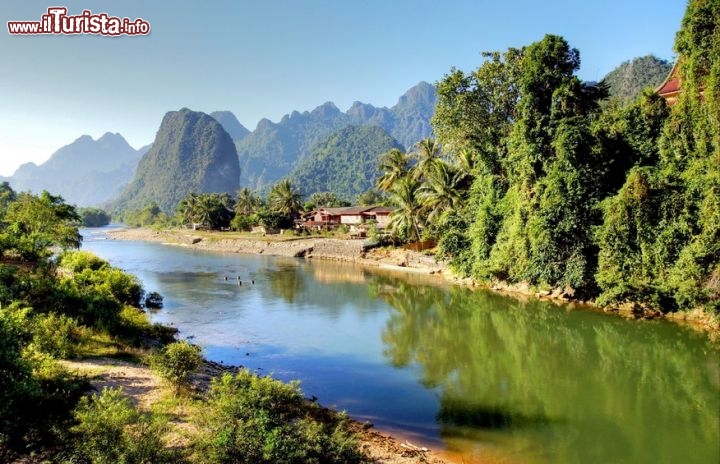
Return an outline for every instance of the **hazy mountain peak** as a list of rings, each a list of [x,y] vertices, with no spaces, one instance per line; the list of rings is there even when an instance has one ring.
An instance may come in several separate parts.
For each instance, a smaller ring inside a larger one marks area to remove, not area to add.
[[[312,110],[310,114],[313,115],[319,115],[325,117],[335,115],[341,113],[341,112],[333,102],[328,101]]]
[[[85,206],[98,205],[116,194],[131,177],[140,154],[130,146],[121,134],[108,132],[96,140],[88,135],[83,135],[54,152],[47,161],[37,166],[33,163],[27,163],[19,168],[9,180],[15,190],[39,192],[45,190],[61,195],[69,202]]]
[[[242,125],[231,111],[217,111],[210,113],[210,116],[220,123],[228,134],[231,136],[234,141],[239,141],[250,133],[250,131]]]

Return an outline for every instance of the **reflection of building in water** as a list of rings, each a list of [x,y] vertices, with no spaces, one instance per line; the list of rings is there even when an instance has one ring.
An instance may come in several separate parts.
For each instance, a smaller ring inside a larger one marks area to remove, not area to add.
[[[362,284],[366,282],[366,277],[363,269],[355,265],[351,264],[333,263],[324,262],[318,266],[313,266],[313,276],[316,281],[324,283],[355,283]]]

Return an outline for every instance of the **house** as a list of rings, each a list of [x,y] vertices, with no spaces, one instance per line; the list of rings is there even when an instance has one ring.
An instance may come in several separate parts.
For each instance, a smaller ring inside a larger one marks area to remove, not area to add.
[[[378,228],[385,228],[389,222],[389,217],[394,208],[378,206],[348,206],[350,207],[326,208],[321,208],[306,214],[300,220],[296,221],[296,227],[300,228],[320,230],[327,229],[333,229],[340,225],[347,225],[352,233],[359,236],[363,236],[366,230],[364,225],[370,221],[376,221]]]

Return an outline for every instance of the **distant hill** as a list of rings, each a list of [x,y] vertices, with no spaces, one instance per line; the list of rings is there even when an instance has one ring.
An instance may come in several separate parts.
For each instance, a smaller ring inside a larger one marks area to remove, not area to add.
[[[603,80],[609,87],[610,95],[624,101],[631,101],[637,98],[645,87],[651,87],[655,88],[661,84],[667,76],[672,68],[672,64],[665,60],[660,59],[652,55],[636,58],[624,62],[604,77]]]
[[[236,143],[241,140],[251,132],[241,124],[233,113],[229,111],[217,111],[210,113],[210,116],[217,120]]]
[[[164,212],[172,213],[181,199],[190,192],[227,192],[234,195],[239,185],[240,172],[236,149],[231,137],[215,119],[204,113],[191,111],[185,108],[178,111],[168,112],[164,117],[151,148],[142,158],[138,164],[135,176],[119,198],[112,206],[113,210],[140,209],[155,201]]]
[[[340,129],[352,125],[371,125],[380,127],[404,146],[410,146],[431,134],[430,120],[433,114],[436,98],[435,87],[425,82],[421,82],[406,92],[392,108],[378,108],[373,105],[355,102],[347,112],[342,112],[332,102],[328,102],[309,112],[301,112],[295,111],[285,116],[277,124],[265,119],[259,122],[256,129],[236,144],[243,174],[241,183],[253,189],[259,189],[275,182],[286,175],[299,163],[308,156],[315,145]]]
[[[45,162],[38,166],[33,163],[26,163],[20,166],[8,180],[15,191],[31,191],[37,193],[46,190],[62,196],[67,202],[81,206],[97,206],[117,195],[133,176],[136,165],[141,156],[140,152],[132,148],[120,134],[106,133],[97,140],[85,134],[70,144],[59,149]]]
[[[293,169],[289,175],[295,185],[299,186],[305,196],[317,192],[329,191],[337,194],[340,198],[351,201],[359,194],[374,186],[378,173],[379,156],[393,148],[403,149],[402,145],[379,126],[348,126],[341,129],[314,147],[310,154]]]

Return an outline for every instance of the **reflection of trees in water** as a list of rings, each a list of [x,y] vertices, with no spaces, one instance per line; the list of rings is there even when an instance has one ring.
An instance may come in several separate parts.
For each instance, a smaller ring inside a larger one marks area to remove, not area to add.
[[[261,270],[261,279],[270,283],[270,289],[274,295],[278,296],[288,303],[293,303],[297,300],[298,296],[302,295],[306,290],[307,285],[305,279],[306,270],[299,264],[293,262],[288,264],[280,263],[275,268],[268,267]]]
[[[594,313],[566,312],[553,305],[537,301],[521,302],[486,292],[455,288],[448,291],[399,283],[390,291],[388,282],[377,279],[373,291],[397,310],[389,319],[383,334],[388,360],[399,366],[417,363],[422,369],[422,384],[439,387],[441,404],[438,419],[449,430],[458,426],[469,426],[477,431],[501,428],[517,433],[536,433],[553,440],[559,460],[569,462],[628,459],[632,455],[632,462],[651,462],[675,456],[686,462],[717,462],[718,454],[720,397],[720,371],[716,361],[720,352],[702,337],[667,325],[626,321]],[[682,458],[691,449],[693,458]],[[544,423],[555,424],[549,427],[538,427]]]

